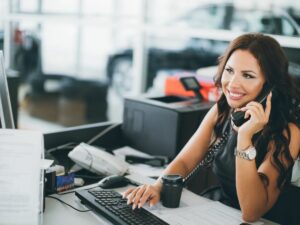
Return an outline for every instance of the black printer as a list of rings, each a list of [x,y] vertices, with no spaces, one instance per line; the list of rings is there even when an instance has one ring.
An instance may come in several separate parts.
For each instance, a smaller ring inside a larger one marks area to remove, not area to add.
[[[122,129],[124,137],[128,145],[136,149],[149,154],[166,156],[170,159],[173,159],[180,151],[199,126],[203,118],[215,102],[210,102],[202,101],[196,98],[186,98],[175,96],[164,96],[162,97],[146,98],[148,97],[128,98],[125,99],[123,119]]]

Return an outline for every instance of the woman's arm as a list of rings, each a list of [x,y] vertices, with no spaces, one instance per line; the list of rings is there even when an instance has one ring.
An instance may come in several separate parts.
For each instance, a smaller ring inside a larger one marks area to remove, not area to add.
[[[209,111],[206,115],[202,121],[200,126],[185,146],[173,161],[169,165],[164,171],[163,174],[178,174],[185,178],[204,157],[208,149],[213,134],[213,130],[216,123],[218,114],[217,109],[216,103]],[[162,185],[159,177],[159,179],[152,185],[143,185],[136,188],[132,188],[127,190],[122,196],[128,198],[128,204],[133,203],[133,208],[137,207],[135,206],[141,207],[147,200],[151,206],[155,204],[159,201]]]
[[[258,219],[268,211],[275,203],[280,193],[280,191],[277,185],[277,181],[279,173],[272,163],[271,159],[274,147],[275,146],[271,144],[269,147],[268,153],[264,161],[257,170],[255,160],[250,161],[236,157],[236,185],[238,197],[244,220],[249,222],[254,221]],[[296,159],[299,153],[300,145],[300,132],[297,126],[293,124],[288,124],[291,132],[291,141],[289,145],[290,152],[293,159]],[[268,182],[266,185],[259,175],[259,172],[263,174],[268,177]],[[287,160],[283,158],[281,160],[283,164],[287,165]],[[239,143],[244,144],[241,142],[248,142],[248,140],[241,141]]]
[[[183,177],[186,177],[199,163],[204,157],[207,151],[212,139],[213,134],[213,130],[217,120],[217,105],[214,105],[209,111],[204,118],[201,124],[194,134],[187,143],[181,151],[165,170],[162,174],[179,174]]]
[[[279,173],[272,163],[271,160],[275,145],[271,143],[268,147],[268,153],[264,161],[257,170],[255,160],[250,161],[237,157],[236,158],[236,185],[238,198],[244,220],[249,221],[254,221],[258,219],[268,211],[275,203],[280,193],[280,191],[277,186],[277,181]],[[237,150],[244,150],[253,145],[251,141],[253,135],[263,128],[263,127],[268,121],[271,108],[271,94],[268,98],[265,111],[260,104],[254,102],[250,103],[245,107],[246,111],[246,114],[251,115],[250,120],[240,127],[238,131]],[[298,128],[295,124],[289,124],[289,128],[291,132],[291,137],[289,147],[291,155],[294,159],[298,156],[300,147],[300,132]],[[264,183],[258,173],[264,174],[268,179],[268,184]],[[288,165],[287,161],[283,156],[280,160],[284,165]],[[287,132],[282,133],[287,137]]]

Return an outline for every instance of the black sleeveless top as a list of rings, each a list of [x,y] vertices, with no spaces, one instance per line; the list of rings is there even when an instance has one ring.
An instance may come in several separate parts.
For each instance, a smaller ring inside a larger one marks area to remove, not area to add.
[[[212,167],[214,174],[218,177],[220,184],[222,188],[222,197],[221,201],[227,204],[236,208],[240,208],[239,206],[236,189],[235,172],[235,158],[234,151],[236,147],[237,141],[237,133],[230,127],[227,143],[222,147],[224,148],[219,149],[215,155],[215,158]]]
[[[212,167],[213,172],[217,176],[220,183],[221,189],[218,194],[218,199],[213,200],[218,200],[225,204],[235,208],[240,209],[237,194],[236,188],[235,171],[235,157],[234,153],[237,143],[237,132],[232,129],[230,124],[228,140],[226,144],[217,151]],[[295,224],[300,225],[300,214],[298,211],[300,204],[300,188],[290,185],[285,185],[282,190],[280,195],[276,203],[273,207],[264,217],[278,223],[283,224],[288,224],[290,225]],[[256,165],[258,169],[263,160],[267,152],[260,151],[258,157],[256,157]],[[256,136],[255,134],[254,140]]]

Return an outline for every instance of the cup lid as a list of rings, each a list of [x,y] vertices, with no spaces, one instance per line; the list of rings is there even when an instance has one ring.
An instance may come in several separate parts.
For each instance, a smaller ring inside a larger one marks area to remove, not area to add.
[[[163,182],[169,183],[172,184],[181,184],[183,183],[183,179],[181,175],[174,174],[170,174],[168,175],[164,175],[162,178]]]

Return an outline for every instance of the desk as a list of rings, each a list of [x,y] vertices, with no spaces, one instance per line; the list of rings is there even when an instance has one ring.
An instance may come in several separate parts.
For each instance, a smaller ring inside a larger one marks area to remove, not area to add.
[[[79,212],[61,203],[54,199],[46,198],[46,207],[44,215],[44,225],[63,225],[67,224],[76,225],[81,225],[83,224],[88,225],[113,224],[108,221],[100,216],[99,216],[92,212]],[[190,206],[203,204],[209,202],[210,200],[197,195],[191,192],[184,188],[182,195],[181,203],[182,202],[186,205]],[[74,193],[63,195],[53,195],[79,209],[84,210],[86,209],[75,196]],[[264,222],[264,225],[275,225],[277,224],[266,220],[260,220]],[[140,180],[134,179],[136,181],[146,181],[147,183],[152,180],[143,177],[143,180],[139,179]],[[122,192],[128,188],[121,188],[117,190]]]
[[[45,205],[45,210],[43,220],[43,225],[67,225],[65,224],[74,225],[94,225],[109,224],[105,220],[100,217],[97,218],[93,212],[78,212],[66,205],[61,203],[54,199],[46,198]],[[75,196],[73,192],[72,194],[62,195],[57,197],[66,202],[79,209],[84,210],[86,209],[79,201]]]
[[[46,198],[46,209],[44,215],[44,225],[63,225],[67,224],[76,225],[80,225],[85,224],[87,225],[112,224],[103,218],[94,214],[93,212],[78,212],[54,199]],[[45,149],[49,149],[61,145],[71,142],[79,143],[88,141],[92,137],[93,137],[112,125],[111,123],[100,123],[96,124],[81,126],[67,129],[63,131],[52,133],[44,134]],[[119,125],[112,130],[103,137],[93,143],[109,150],[128,145],[122,134],[121,125]],[[182,202],[189,206],[197,206],[211,201],[184,189],[182,196]],[[79,209],[86,209],[79,201],[72,192],[72,194],[57,196],[62,200],[70,204]],[[131,179],[140,183],[152,183],[153,180],[145,178],[141,179],[140,177],[136,178],[131,176]],[[56,153],[61,153],[63,160],[67,160],[67,151],[59,151]],[[274,225],[276,224],[265,220],[262,220],[265,225]],[[127,188],[123,188],[124,191]]]

